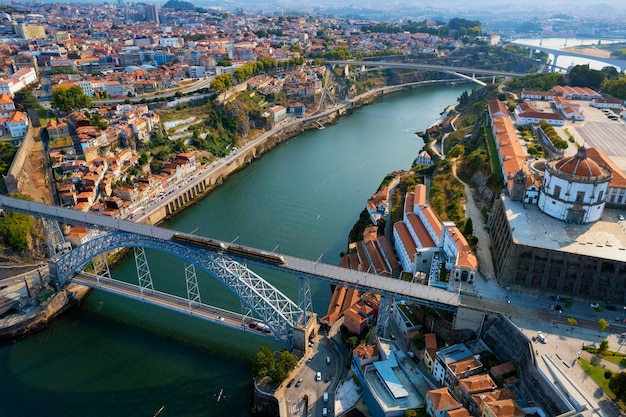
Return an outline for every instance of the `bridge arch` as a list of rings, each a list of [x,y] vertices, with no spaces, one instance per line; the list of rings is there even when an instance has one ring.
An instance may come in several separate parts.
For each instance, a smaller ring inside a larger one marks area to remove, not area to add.
[[[291,349],[292,345],[291,339],[292,329],[305,320],[304,312],[291,300],[261,277],[243,265],[217,252],[195,248],[170,241],[127,232],[114,232],[94,238],[61,256],[55,263],[57,276],[60,285],[70,281],[73,274],[82,270],[94,257],[112,250],[130,247],[150,248],[171,254],[202,269],[223,284],[262,320],[273,333],[276,339]]]

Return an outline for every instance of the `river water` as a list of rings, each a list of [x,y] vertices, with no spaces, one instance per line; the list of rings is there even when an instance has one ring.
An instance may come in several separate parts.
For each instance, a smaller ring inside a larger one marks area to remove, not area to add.
[[[53,322],[45,331],[0,349],[0,415],[4,417],[21,416],[71,417],[76,416],[152,416],[164,405],[161,416],[249,416],[252,398],[252,359],[261,344],[280,350],[277,343],[105,293],[93,292],[80,309],[74,309]],[[373,105],[361,108],[335,125],[302,134],[279,146],[244,170],[231,177],[224,185],[165,225],[174,229],[270,250],[338,265],[340,252],[346,248],[348,233],[369,197],[388,173],[400,169],[408,169],[424,143],[414,132],[425,130],[469,85],[443,87],[432,87],[394,94]],[[146,251],[155,289],[185,295],[184,265],[178,259],[158,252]],[[203,302],[241,312],[238,299],[214,280],[198,271],[198,281]],[[298,277],[285,276],[271,271],[257,271],[291,298],[297,300]],[[325,313],[331,293],[328,285],[312,282],[313,310]],[[137,282],[133,256],[113,271],[113,277]],[[223,395],[218,403],[217,396],[223,388]]]

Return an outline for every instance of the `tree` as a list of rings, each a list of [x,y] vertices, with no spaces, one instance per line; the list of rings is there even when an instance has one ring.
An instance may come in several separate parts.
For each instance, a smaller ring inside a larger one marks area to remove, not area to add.
[[[626,400],[626,372],[621,372],[611,377],[609,381],[609,387],[614,394],[615,394],[617,399]]]
[[[38,108],[39,104],[38,104],[37,100],[30,89],[23,88],[23,89],[17,91],[15,94],[13,99],[16,109],[23,111],[27,111],[29,109],[34,109]]]
[[[80,86],[76,85],[70,87],[61,85],[52,90],[52,99],[51,103],[52,107],[67,113],[74,110],[91,107],[93,103],[93,100],[85,94]]]
[[[424,334],[420,333],[416,333],[411,340],[415,345],[417,349],[423,349],[425,346]]]
[[[346,342],[345,342],[349,349],[352,350],[358,345],[359,341],[358,337],[356,336],[352,336],[348,338],[347,337]]]
[[[324,55],[324,58],[332,60],[346,60],[351,58],[351,53],[348,47],[344,46],[340,46],[329,51]]]
[[[211,83],[210,88],[219,92],[222,92],[227,90],[233,86],[232,76],[227,73],[217,75]]]
[[[605,340],[602,340],[599,346],[598,351],[599,354],[603,354],[604,353],[608,350],[609,344],[608,340],[604,339]]]
[[[604,373],[604,377],[607,381],[611,379],[612,375],[612,372],[610,370],[606,370]]]
[[[456,144],[447,153],[449,157],[455,158],[460,156],[464,154],[465,150],[464,146],[460,144]]]
[[[268,376],[274,372],[275,362],[273,352],[268,348],[262,345],[257,352],[255,362],[253,366],[253,370],[256,377],[261,378]]]
[[[465,224],[463,231],[464,236],[468,236],[473,235],[473,223],[472,219],[468,217]]]
[[[13,212],[7,212],[5,216],[0,218],[0,231],[4,236],[7,244],[14,250],[19,251],[26,249],[28,246],[28,237],[30,234],[32,226],[32,218],[25,214]],[[25,200],[31,200],[31,198],[22,194],[18,194],[13,196]]]
[[[298,359],[295,355],[288,351],[284,349],[279,355],[275,362],[274,370],[275,369],[274,374],[270,376],[271,383],[276,386],[280,385],[281,382],[286,379],[289,374],[297,365]]]
[[[600,329],[601,332],[605,331],[610,325],[605,319],[601,318],[598,322]]]
[[[216,62],[216,64],[217,66],[228,67],[232,66],[232,62],[230,59],[226,58],[223,58]]]

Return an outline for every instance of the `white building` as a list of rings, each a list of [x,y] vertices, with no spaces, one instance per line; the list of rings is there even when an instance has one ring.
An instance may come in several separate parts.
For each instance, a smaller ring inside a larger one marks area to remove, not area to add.
[[[416,160],[416,164],[431,165],[432,165],[433,162],[431,156],[425,151],[421,151],[423,152],[420,152]]]
[[[534,112],[530,111],[528,112],[524,112],[517,115],[517,121],[518,125],[538,125],[541,120],[544,120],[553,126],[563,126],[565,122],[564,118],[560,115],[555,113],[545,112]]]
[[[31,67],[26,67],[28,68],[23,68],[11,75],[6,79],[0,79],[0,94],[4,93],[8,94],[12,96],[18,91],[24,88],[29,85],[36,83],[38,80],[37,75],[35,69]]]
[[[551,216],[569,223],[576,223],[580,224],[593,222],[599,220],[604,210],[610,181],[612,177],[611,170],[598,164],[587,156],[586,148],[581,147],[575,156],[549,162],[546,167],[544,180],[540,190],[538,206],[543,212]]]
[[[601,98],[594,98],[591,102],[591,106],[597,108],[604,109],[604,108],[608,109],[612,109],[621,110],[622,104],[622,100],[617,99]]]
[[[446,256],[446,269],[450,271],[450,279],[473,282],[478,268],[478,264],[477,257],[473,253],[469,244],[464,236],[453,222],[443,222],[442,244],[444,252]]]
[[[6,122],[6,126],[10,133],[12,138],[20,138],[24,137],[27,131],[28,127],[28,119],[27,114],[19,111],[15,111],[15,112],[11,114]]]
[[[168,47],[179,48],[183,47],[184,43],[184,39],[177,37],[167,37],[159,39],[159,45],[163,47]]]

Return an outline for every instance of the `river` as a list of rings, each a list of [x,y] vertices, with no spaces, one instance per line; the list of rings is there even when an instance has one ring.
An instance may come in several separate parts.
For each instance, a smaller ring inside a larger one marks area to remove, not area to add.
[[[162,416],[250,416],[252,396],[252,360],[260,344],[279,349],[281,345],[261,338],[104,293],[94,291],[80,309],[74,309],[53,322],[47,330],[10,345],[0,347],[0,401],[3,417],[24,416],[68,417],[79,416],[152,416],[163,406]],[[221,187],[168,223],[166,227],[270,250],[329,263],[338,264],[340,252],[346,248],[348,233],[366,203],[387,173],[400,169],[408,169],[424,143],[414,132],[425,130],[469,85],[432,87],[394,94],[375,104],[361,108],[335,125],[305,133],[281,145],[229,179]],[[184,264],[176,258],[158,252],[146,251],[156,289],[185,295]],[[240,311],[239,300],[214,280],[198,271],[198,281],[203,302]],[[292,299],[297,300],[297,278],[259,269],[261,274]],[[328,285],[312,282],[313,310],[325,314],[331,293]],[[133,256],[113,271],[113,277],[137,281]],[[218,403],[217,396],[223,388],[223,395]]]

